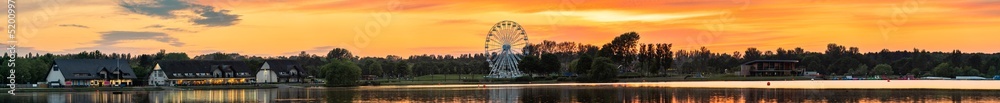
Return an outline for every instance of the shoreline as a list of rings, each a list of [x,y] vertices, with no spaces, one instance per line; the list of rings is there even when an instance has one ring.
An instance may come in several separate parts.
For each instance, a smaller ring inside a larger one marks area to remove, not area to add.
[[[286,88],[312,88],[316,87],[325,88],[346,88],[369,89],[395,89],[418,88],[479,88],[502,87],[532,87],[555,86],[600,86],[650,88],[704,88],[727,89],[806,89],[833,90],[848,89],[853,90],[876,89],[883,90],[888,89],[897,90],[1000,90],[1000,84],[1000,80],[778,80],[768,81],[764,80],[762,81],[677,81],[655,82],[629,82],[595,83],[557,82],[500,82],[478,83],[451,83],[429,84],[403,84],[348,87],[324,87],[323,84],[274,84],[252,85],[226,85],[204,86],[175,86],[171,87],[165,86],[151,87],[153,86],[131,87],[83,87],[61,88],[18,88],[18,93],[29,92],[82,92],[105,91],[172,91],[195,90],[214,90],[237,89],[263,89]]]
[[[147,86],[125,87],[70,87],[48,88],[18,88],[14,93],[37,92],[83,92],[106,91],[157,91],[180,90],[213,90],[236,89],[265,89],[278,88],[278,86],[272,85],[215,85],[211,86]],[[5,91],[10,89],[0,89]]]
[[[794,80],[787,81],[681,81],[659,82],[627,82],[605,83],[549,83],[527,84],[481,84],[475,85],[461,84],[439,85],[402,85],[380,86],[363,86],[357,88],[366,89],[389,89],[412,88],[479,88],[502,87],[526,87],[549,86],[603,86],[626,87],[641,87],[664,88],[707,88],[730,89],[817,89],[828,90],[851,89],[889,89],[912,90],[1000,90],[1000,85],[1000,81],[988,80],[887,80]]]

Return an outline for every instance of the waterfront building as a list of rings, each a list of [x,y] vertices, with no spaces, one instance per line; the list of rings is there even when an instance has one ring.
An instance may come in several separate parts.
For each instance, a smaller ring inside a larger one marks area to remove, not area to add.
[[[297,83],[308,82],[313,78],[309,75],[308,71],[298,62],[294,60],[265,60],[261,67],[258,71],[256,75],[256,83]]]
[[[251,83],[255,79],[253,72],[244,61],[228,61],[206,60],[184,60],[182,61],[161,61],[155,65],[150,75],[149,80],[149,85],[166,85],[170,86],[179,85],[209,85],[232,84],[242,84]]]
[[[68,86],[78,86],[82,87],[95,86],[125,86],[132,85],[132,80],[137,78],[127,60],[115,59],[57,59],[50,65],[52,65],[46,79],[48,85],[53,87]]]
[[[794,76],[798,75],[803,74],[803,70],[797,66],[798,60],[752,60],[754,61],[747,62],[740,65],[741,70],[739,75],[744,76]]]

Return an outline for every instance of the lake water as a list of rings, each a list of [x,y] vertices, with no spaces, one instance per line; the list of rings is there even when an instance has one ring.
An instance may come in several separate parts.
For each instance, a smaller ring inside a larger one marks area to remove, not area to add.
[[[790,89],[756,88],[734,89],[704,88],[639,87],[608,85],[559,85],[521,86],[515,85],[486,87],[474,86],[442,86],[408,87],[389,86],[373,87],[339,88],[323,88],[319,87],[305,88],[253,89],[165,91],[133,91],[117,94],[110,92],[31,92],[19,93],[15,96],[7,94],[0,95],[0,101],[7,103],[63,102],[84,103],[143,103],[147,102],[156,103],[226,102],[271,102],[275,103],[320,102],[431,102],[437,103],[444,102],[527,102],[531,103],[568,102],[601,103],[633,102],[648,103],[652,102],[675,103],[733,102],[764,103],[837,102],[835,103],[852,102],[961,102],[986,103],[1000,103],[1000,91],[990,90],[936,90],[892,89]]]

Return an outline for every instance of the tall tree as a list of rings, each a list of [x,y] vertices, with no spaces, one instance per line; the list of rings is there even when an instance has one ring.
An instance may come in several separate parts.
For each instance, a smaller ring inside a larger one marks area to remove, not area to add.
[[[591,66],[593,62],[593,57],[589,55],[583,55],[577,60],[577,64],[574,67],[575,72],[579,74],[589,74],[591,69]]]
[[[380,60],[376,59],[367,59],[364,61],[365,69],[368,73],[368,75],[372,75],[381,76],[383,72],[382,63]]]
[[[750,47],[752,48],[747,48],[747,50],[745,50],[743,59],[747,61],[757,60],[761,58],[762,54],[760,53],[762,52],[757,49],[758,48],[754,48]]]
[[[519,62],[517,66],[522,71],[526,72],[530,74],[540,73],[542,68],[538,57],[534,56],[525,56]]]
[[[353,58],[353,56],[350,51],[346,50],[348,49],[340,48],[335,48],[333,49],[327,53],[326,58],[327,60],[334,59],[348,59]]]
[[[592,45],[579,45],[578,49],[579,49],[578,55],[589,55],[594,56],[592,55],[597,55],[598,52],[600,48],[598,46]]]
[[[541,66],[543,67],[539,72],[539,73],[546,74],[554,73],[559,71],[561,67],[561,64],[557,55],[549,53],[546,53],[542,55],[541,60]]]
[[[983,61],[982,56],[981,56],[978,54],[971,54],[971,56],[964,62],[966,66],[969,66],[973,68],[982,69],[979,71],[985,71],[986,68],[981,66]]]
[[[949,64],[955,66],[964,66],[964,64],[967,64],[963,62],[964,60],[962,56],[962,52],[959,50],[953,50],[953,52],[947,55],[946,60],[948,60]]]
[[[671,67],[673,62],[674,57],[673,56],[673,52],[671,51],[672,45],[673,44],[656,44],[656,47],[654,57],[655,58],[657,63],[654,63],[659,67],[650,71],[653,72],[657,73],[661,70]]]
[[[847,51],[844,46],[837,45],[837,44],[832,43],[827,45],[827,51],[826,49],[825,54],[829,57],[841,57],[845,55]]]
[[[621,65],[626,63],[634,59],[636,53],[635,48],[637,44],[637,40],[641,37],[635,32],[627,32],[617,37],[610,43],[605,44],[600,50],[600,55],[603,57],[607,57],[613,61],[613,63]]]

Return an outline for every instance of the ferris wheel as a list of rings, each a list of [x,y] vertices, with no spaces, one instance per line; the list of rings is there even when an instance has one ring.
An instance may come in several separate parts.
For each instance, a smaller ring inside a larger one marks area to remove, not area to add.
[[[491,69],[490,74],[485,77],[491,78],[510,78],[519,77],[524,74],[518,69],[517,65],[525,51],[523,51],[526,45],[528,45],[528,38],[523,28],[515,22],[507,20],[505,20],[495,24],[490,30],[485,41],[485,52],[487,56],[487,61]]]

